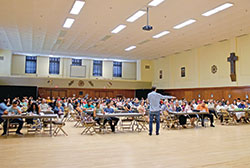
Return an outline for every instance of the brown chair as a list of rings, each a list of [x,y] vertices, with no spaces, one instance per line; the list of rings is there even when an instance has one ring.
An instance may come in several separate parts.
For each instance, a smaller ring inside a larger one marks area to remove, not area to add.
[[[96,125],[96,122],[92,119],[94,118],[90,118],[90,116],[83,112],[82,115],[82,121],[81,121],[84,128],[81,134],[81,135],[86,134],[94,135],[92,134],[96,133],[96,127],[95,129]]]
[[[65,134],[64,135],[68,136],[68,135],[63,128],[66,124],[65,121],[66,123],[67,118],[65,115],[64,118],[62,120],[54,121],[53,120],[53,124],[55,127],[53,134],[55,136],[57,136],[60,131],[61,131]]]
[[[136,122],[136,127],[135,131],[138,131],[139,132],[148,130],[147,124],[148,126],[148,120],[147,116],[142,116],[140,117],[135,120]]]
[[[229,113],[227,110],[223,109],[220,110],[220,111],[224,121],[222,122],[224,122],[225,120],[226,124],[230,125],[228,124],[236,124],[236,121],[234,119],[233,114]]]
[[[162,127],[163,129],[170,128],[178,127],[179,126],[179,122],[176,116],[167,112],[168,111],[164,111],[162,117],[163,122],[162,123]]]

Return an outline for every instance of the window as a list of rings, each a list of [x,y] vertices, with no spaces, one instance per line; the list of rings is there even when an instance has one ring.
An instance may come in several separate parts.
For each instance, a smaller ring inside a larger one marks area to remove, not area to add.
[[[102,76],[102,61],[100,61],[94,60],[93,63],[93,76]]]
[[[56,58],[50,57],[49,72],[49,74],[59,74],[60,70],[60,58]]]
[[[122,62],[113,62],[113,77],[122,77]]]
[[[26,56],[25,72],[25,73],[32,74],[36,74],[36,70],[37,58],[36,56]]]
[[[72,59],[72,66],[82,66],[82,59]]]

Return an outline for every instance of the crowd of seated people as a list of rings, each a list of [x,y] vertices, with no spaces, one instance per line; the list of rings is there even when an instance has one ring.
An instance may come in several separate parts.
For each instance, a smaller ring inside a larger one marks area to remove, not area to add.
[[[12,100],[8,98],[3,101],[0,105],[0,123],[4,122],[3,126],[4,128],[3,136],[6,134],[6,130],[7,124],[1,117],[4,114],[19,114],[23,112],[27,112],[31,113],[38,114],[45,111],[52,111],[58,115],[58,119],[64,118],[66,108],[69,111],[75,111],[80,114],[85,112],[89,110],[93,110],[92,119],[96,121],[98,125],[104,126],[108,122],[112,131],[115,132],[115,127],[120,119],[115,117],[106,118],[102,124],[100,118],[96,115],[107,113],[114,113],[114,111],[121,110],[127,112],[127,113],[138,112],[145,115],[147,122],[148,120],[148,113],[149,105],[147,99],[129,98],[122,97],[116,98],[80,98],[72,97],[64,98],[56,97],[58,98],[51,97],[34,99],[33,97],[25,97],[21,98],[21,99],[17,97]],[[233,110],[245,108],[249,108],[250,104],[248,100],[240,100],[239,98],[231,102],[225,99],[219,100],[215,100],[211,99],[207,100],[195,99],[189,102],[184,99],[180,100],[176,99],[166,100],[162,100],[159,105],[162,107],[162,111],[186,112],[190,112],[194,111],[199,112],[208,112],[204,116],[203,114],[201,119],[202,123],[202,126],[204,126],[204,118],[206,117],[210,119],[210,126],[214,128],[214,118],[220,118],[220,120],[223,124],[223,115],[219,116],[218,112],[222,110]],[[188,118],[192,126],[195,126],[195,120],[200,116],[196,115],[179,115],[179,121],[180,125],[184,128],[186,128]],[[249,123],[247,112],[238,112],[234,116],[237,122],[241,122]],[[22,135],[21,130],[23,126],[23,120],[19,119],[9,121],[12,123],[18,123],[18,127],[16,132],[18,135]],[[25,122],[32,125],[35,120],[30,119]]]

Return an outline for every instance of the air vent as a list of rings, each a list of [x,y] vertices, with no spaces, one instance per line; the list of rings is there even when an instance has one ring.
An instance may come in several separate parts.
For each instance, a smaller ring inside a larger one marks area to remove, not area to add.
[[[218,41],[219,42],[224,42],[228,40],[229,39],[225,39]]]
[[[211,44],[210,43],[208,44],[203,45],[206,47],[206,46],[210,46]]]
[[[140,45],[144,44],[150,41],[149,39],[147,40],[145,40],[138,43]]]
[[[150,65],[145,65],[145,69],[150,69]]]
[[[247,34],[243,34],[238,36],[236,37],[241,37],[249,35]]]
[[[101,40],[101,41],[105,41],[112,37],[112,35],[108,35],[104,36]]]
[[[4,60],[4,56],[0,56],[0,61]]]

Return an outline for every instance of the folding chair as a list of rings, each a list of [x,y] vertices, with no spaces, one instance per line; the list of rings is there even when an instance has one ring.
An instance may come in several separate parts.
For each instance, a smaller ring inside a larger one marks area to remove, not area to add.
[[[220,110],[220,111],[222,115],[223,119],[223,123],[225,121],[227,125],[232,124],[236,124],[236,121],[234,120],[233,113],[229,113],[227,110],[223,109]]]
[[[126,117],[128,118],[124,118],[120,120],[120,127],[123,129],[121,130],[129,129],[127,130],[133,129],[133,125],[136,124],[134,122],[136,121],[132,118]]]
[[[76,123],[75,123],[74,127],[77,127],[75,128],[79,127],[80,124],[81,126],[83,118],[82,113],[80,115],[76,110],[75,112],[75,119]]]
[[[147,117],[146,116],[142,116],[140,117],[135,120],[136,122],[136,127],[135,131],[141,132],[142,131],[148,130],[147,123],[148,125]]]
[[[25,125],[29,128],[27,128],[27,134],[31,132],[38,133],[36,132],[41,132],[42,127],[42,123],[41,123],[40,119],[34,119],[33,122],[33,124],[29,124]]]
[[[88,115],[87,114],[83,112],[82,117],[83,119],[82,124],[84,127],[83,131],[82,131],[81,135],[86,134],[94,135],[92,134],[96,133],[96,127],[95,129],[96,123],[93,119],[93,118]]]
[[[77,113],[74,109],[72,112],[71,110],[68,114],[68,117],[67,121],[76,121],[77,119],[78,114]]]
[[[53,134],[55,136],[57,136],[60,131],[61,131],[65,134],[64,135],[68,136],[68,134],[64,131],[63,127],[67,124],[65,123],[67,119],[67,118],[65,115],[64,118],[62,120],[54,121],[53,122],[53,123],[55,127]]]
[[[46,126],[50,124],[50,123],[49,119],[43,119],[41,120],[43,129],[44,133],[45,132],[51,131],[49,129],[45,129],[48,127]],[[54,112],[52,111],[47,111],[42,113],[46,114],[54,114]]]

